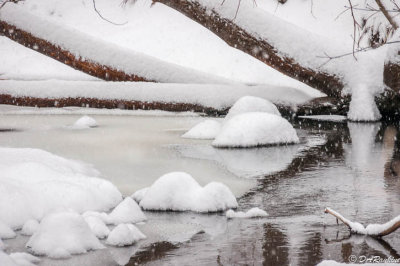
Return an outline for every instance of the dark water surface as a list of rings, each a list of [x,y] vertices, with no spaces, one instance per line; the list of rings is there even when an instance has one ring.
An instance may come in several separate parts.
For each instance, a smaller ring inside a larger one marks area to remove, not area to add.
[[[143,248],[132,257],[128,265],[144,264],[149,265],[315,265],[324,260],[334,260],[340,262],[349,262],[350,255],[400,258],[400,230],[379,240],[364,236],[351,235],[345,225],[337,225],[334,217],[324,214],[324,207],[331,207],[350,219],[366,225],[370,223],[384,223],[400,214],[400,137],[398,125],[351,123],[337,123],[300,120],[295,125],[306,139],[315,136],[325,138],[325,142],[304,150],[288,164],[284,170],[260,178],[256,187],[239,199],[240,211],[258,206],[270,213],[267,219],[235,219],[227,221],[222,214],[202,215],[203,219],[209,221],[208,229],[193,236],[189,241],[178,244],[167,242],[159,242]],[[166,219],[186,217],[194,214],[153,213],[153,218]]]

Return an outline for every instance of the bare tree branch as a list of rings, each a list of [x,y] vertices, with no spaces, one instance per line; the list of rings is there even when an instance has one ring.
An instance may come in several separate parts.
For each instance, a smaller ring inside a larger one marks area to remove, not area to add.
[[[395,30],[398,29],[398,25],[397,24],[388,13],[387,9],[385,7],[382,3],[381,0],[375,0],[375,1],[377,4],[380,10],[384,15],[389,22]]]

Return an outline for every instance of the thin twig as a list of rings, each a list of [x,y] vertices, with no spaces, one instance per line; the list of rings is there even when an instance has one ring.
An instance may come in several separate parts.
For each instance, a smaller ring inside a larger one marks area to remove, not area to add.
[[[127,24],[127,22],[121,23],[116,23],[107,19],[108,18],[103,17],[101,13],[98,10],[96,6],[96,1],[94,0],[92,0],[94,9],[97,14],[98,14],[100,18],[114,25],[120,26],[123,25]]]

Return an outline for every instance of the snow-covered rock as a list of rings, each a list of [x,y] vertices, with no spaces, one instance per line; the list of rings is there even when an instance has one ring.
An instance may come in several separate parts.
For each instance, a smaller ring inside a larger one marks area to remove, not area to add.
[[[240,211],[236,212],[233,210],[229,210],[226,212],[226,216],[228,219],[237,218],[249,218],[264,217],[268,216],[268,213],[265,211],[256,207],[254,208],[252,208],[246,212],[244,212]]]
[[[3,266],[18,266],[14,260],[8,255],[1,250],[0,251],[0,265]]]
[[[60,157],[39,149],[19,148],[0,148],[0,217],[5,224],[14,229],[22,227],[27,220],[32,219],[40,221],[45,215],[53,210],[61,208],[65,208],[74,210],[80,213],[87,211],[107,211],[117,205],[122,200],[122,195],[114,185],[108,181],[98,178],[99,172],[89,165]]]
[[[140,202],[144,197],[144,196],[147,192],[149,188],[150,187],[147,187],[143,188],[137,191],[130,196],[137,202]]]
[[[239,147],[254,147],[267,145],[288,144],[298,143],[299,141],[296,131],[290,123],[285,119],[277,115],[263,112],[251,112],[249,113],[245,113],[235,116],[226,122],[218,135],[213,142],[212,145],[216,147],[230,147],[234,148]]]
[[[43,218],[37,231],[31,237],[26,245],[29,250],[34,254],[39,255],[46,255],[53,258],[67,258],[74,254],[79,254],[84,253],[90,250],[95,250],[105,248],[103,246],[92,232],[88,225],[85,221],[82,216],[74,212],[56,212],[48,215]]]
[[[112,230],[108,237],[106,241],[107,244],[117,246],[126,246],[131,245],[138,241],[142,239],[145,239],[146,237],[138,228],[131,224],[120,224]]]
[[[112,224],[112,222],[108,214],[104,212],[87,211],[82,214],[82,216],[86,219],[88,217],[94,217],[98,218],[104,222],[106,224]]]
[[[89,116],[85,115],[80,118],[74,123],[72,127],[75,129],[82,129],[96,127],[98,126],[96,120],[93,118]]]
[[[381,115],[379,111],[375,102],[375,95],[364,85],[362,84],[352,89],[351,101],[350,103],[349,110],[347,116],[349,120],[354,121],[377,121],[381,119]]]
[[[237,115],[244,113],[253,112],[264,112],[277,115],[279,116],[281,115],[279,111],[275,105],[269,101],[265,99],[259,97],[249,96],[244,96],[237,100],[233,106],[230,109],[228,113],[225,118],[226,121]]]
[[[107,237],[110,232],[109,228],[106,225],[101,218],[94,216],[88,216],[84,218],[91,230],[95,235],[97,238],[102,239]]]
[[[40,261],[40,259],[30,254],[23,252],[18,252],[14,253],[10,253],[9,257],[14,260],[17,265],[22,266],[34,266],[34,265],[39,263]]]
[[[16,235],[16,233],[6,224],[0,220],[0,239],[5,239],[14,238]],[[5,212],[4,215],[7,215]]]
[[[139,206],[132,198],[128,197],[126,197],[109,215],[110,220],[113,224],[117,225],[123,223],[136,223],[144,221],[147,219],[143,212]]]
[[[198,139],[213,139],[217,136],[221,129],[221,124],[217,121],[209,119],[208,119],[196,125],[182,136],[183,138]]]
[[[32,235],[36,232],[39,227],[39,223],[38,221],[33,219],[29,219],[29,220],[25,222],[22,228],[21,233],[23,235],[31,236]]]
[[[212,182],[203,187],[200,186],[193,177],[186,173],[182,172],[173,172],[164,175],[154,182],[152,186],[148,188],[139,204],[143,209],[148,210],[177,211],[213,212],[222,211],[231,208],[237,208],[237,202],[235,197],[228,187],[221,183]]]

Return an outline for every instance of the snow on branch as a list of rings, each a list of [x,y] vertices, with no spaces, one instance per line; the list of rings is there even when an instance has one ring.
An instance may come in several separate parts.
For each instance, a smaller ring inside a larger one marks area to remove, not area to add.
[[[24,1],[22,0],[2,0],[4,1],[0,1],[0,10],[4,5],[5,7],[5,4],[10,2],[11,3],[15,3],[15,4],[21,1]]]
[[[394,232],[400,228],[400,215],[396,217],[390,221],[384,224],[370,224],[365,227],[361,224],[347,219],[339,213],[329,208],[325,208],[325,213],[328,213],[336,217],[337,221],[340,220],[344,224],[350,229],[352,233],[372,236],[375,237],[380,237],[388,235]]]

